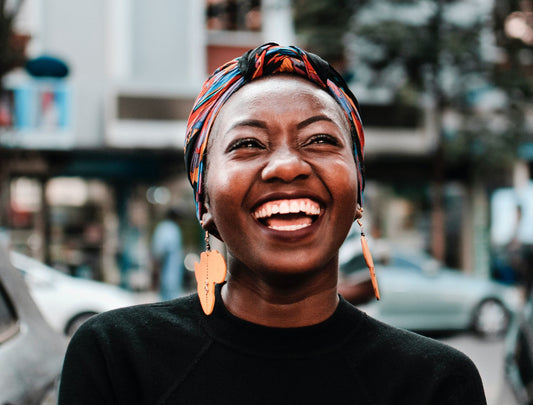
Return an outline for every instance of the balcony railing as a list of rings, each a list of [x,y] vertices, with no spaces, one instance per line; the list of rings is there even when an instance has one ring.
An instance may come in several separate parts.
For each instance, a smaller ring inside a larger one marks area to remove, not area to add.
[[[35,149],[59,149],[70,148],[74,145],[73,126],[72,102],[73,97],[71,85],[64,80],[41,79],[43,80],[29,79],[13,85],[8,84],[5,91],[0,96],[0,145],[7,147],[15,147]]]

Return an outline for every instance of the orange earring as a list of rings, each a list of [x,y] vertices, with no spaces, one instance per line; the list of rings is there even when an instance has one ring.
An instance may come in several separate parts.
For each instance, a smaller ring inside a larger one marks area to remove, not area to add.
[[[206,251],[201,253],[200,258],[200,262],[194,264],[195,277],[197,282],[197,290],[203,312],[207,315],[211,314],[213,310],[215,302],[215,283],[221,283],[225,281],[227,269],[224,258],[217,250],[211,251],[209,240],[209,233],[205,230],[205,237]]]
[[[378,282],[376,277],[374,264],[368,245],[367,239],[363,229],[363,225],[359,218],[357,222],[361,229],[361,242],[363,255],[371,276],[371,280],[374,291],[375,296],[378,301],[380,297]],[[361,213],[363,211],[361,207]]]

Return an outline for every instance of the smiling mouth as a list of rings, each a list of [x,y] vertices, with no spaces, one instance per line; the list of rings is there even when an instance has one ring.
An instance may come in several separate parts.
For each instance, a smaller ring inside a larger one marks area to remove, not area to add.
[[[308,198],[300,198],[298,199],[287,199],[270,201],[263,204],[256,209],[253,214],[256,219],[261,223],[271,229],[282,231],[293,231],[308,227],[317,219],[321,211],[320,205],[316,202]]]

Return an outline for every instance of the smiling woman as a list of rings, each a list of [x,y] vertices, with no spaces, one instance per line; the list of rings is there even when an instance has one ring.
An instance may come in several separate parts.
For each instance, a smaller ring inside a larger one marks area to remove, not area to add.
[[[197,216],[206,232],[226,243],[227,259],[208,247],[196,269],[199,294],[166,302],[122,309],[97,316],[86,322],[73,337],[64,363],[59,404],[111,403],[116,404],[226,403],[289,404],[299,403],[416,404],[486,404],[478,370],[466,356],[438,342],[379,323],[352,306],[337,294],[338,252],[354,221],[362,216],[363,158],[364,137],[356,99],[338,73],[319,57],[294,47],[265,44],[222,66],[206,81],[190,115],[185,150],[186,164],[195,193]]]
[[[208,150],[205,210],[202,214],[203,226],[210,232],[220,235],[228,248],[229,279],[222,295],[237,295],[227,300],[229,310],[244,319],[274,327],[303,326],[320,322],[329,317],[339,302],[335,292],[337,282],[338,250],[356,217],[358,184],[349,125],[339,105],[326,92],[307,80],[281,74],[256,80],[236,92],[221,109],[212,130]],[[272,287],[285,276],[292,277],[294,290],[285,285],[282,291]],[[288,311],[285,302],[299,302],[300,309]],[[323,305],[311,306],[302,297],[321,301]],[[260,311],[247,311],[258,305],[265,307]],[[264,316],[272,310],[276,320]],[[268,209],[279,211],[268,216]],[[239,304],[244,303],[241,314]]]

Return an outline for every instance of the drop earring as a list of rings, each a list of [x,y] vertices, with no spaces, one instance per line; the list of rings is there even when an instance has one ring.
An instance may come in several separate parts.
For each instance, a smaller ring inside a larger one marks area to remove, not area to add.
[[[371,280],[375,296],[378,301],[380,297],[378,282],[376,277],[374,263],[368,246],[368,242],[365,234],[363,229],[363,225],[360,219],[358,217],[357,222],[360,227],[361,231],[361,243],[363,255],[371,276]],[[364,211],[361,207],[361,213]]]
[[[205,231],[205,239],[206,251],[201,253],[200,258],[200,262],[194,264],[195,277],[197,282],[197,290],[203,312],[207,315],[211,314],[213,310],[215,302],[215,283],[218,284],[224,282],[227,270],[224,258],[217,250],[212,251],[209,242],[209,235],[208,231]]]

